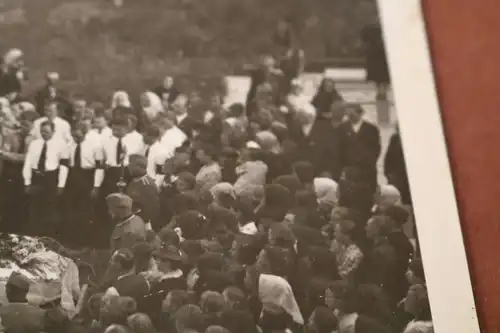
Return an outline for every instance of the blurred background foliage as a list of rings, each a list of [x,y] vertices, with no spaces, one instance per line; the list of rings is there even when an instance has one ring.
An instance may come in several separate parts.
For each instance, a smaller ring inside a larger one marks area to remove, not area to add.
[[[59,71],[66,90],[84,95],[93,100],[106,102],[114,90],[123,89],[135,96],[159,83],[165,75],[172,75],[180,81],[183,89],[211,90],[220,88],[221,78],[238,70],[243,63],[252,63],[261,54],[269,51],[272,44],[271,37],[279,20],[286,18],[292,22],[308,60],[327,58],[361,58],[360,30],[368,22],[377,17],[374,0],[124,0],[123,8],[115,8],[112,0],[0,0],[0,23],[2,34],[0,41],[0,50],[4,52],[10,48],[16,47],[25,51],[25,61],[29,69],[28,94],[43,84],[43,75],[48,71]]]

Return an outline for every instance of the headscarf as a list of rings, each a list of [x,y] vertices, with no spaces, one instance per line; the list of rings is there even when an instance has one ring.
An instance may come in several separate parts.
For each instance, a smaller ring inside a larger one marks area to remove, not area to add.
[[[118,90],[120,91],[116,91],[113,95],[111,103],[111,108],[113,109],[119,106],[125,107],[129,108],[132,107],[128,93],[122,90]],[[118,101],[121,99],[125,100],[119,104],[118,105]]]
[[[145,108],[144,109],[144,113],[146,114],[147,118],[151,120],[155,118],[158,114],[164,111],[163,105],[161,100],[159,96],[154,93],[150,91],[147,91],[142,95],[149,99],[149,106]]]
[[[215,203],[220,203],[223,199],[224,194],[225,195],[233,197],[231,198],[236,198],[236,195],[233,187],[234,186],[227,182],[223,182],[215,185],[210,189],[210,193],[212,194]]]
[[[392,206],[399,205],[401,204],[401,196],[400,192],[395,186],[391,185],[382,185],[379,189],[378,197],[377,202],[377,207],[381,209],[385,209]]]
[[[13,64],[13,63],[17,61],[22,57],[23,57],[23,53],[20,49],[14,48],[15,49],[10,49],[4,56],[3,60],[5,65],[9,66]]]
[[[279,153],[281,152],[281,148],[280,143],[278,139],[275,134],[274,134],[270,131],[261,131],[256,134],[256,136],[257,142],[264,151],[268,151],[274,153]]]
[[[264,308],[268,305],[278,307],[282,309],[293,318],[293,321],[303,326],[304,320],[294,296],[292,288],[287,281],[283,278],[273,275],[261,274],[259,277],[259,298],[262,303]]]
[[[325,203],[334,206],[338,203],[338,184],[333,180],[329,178],[325,178],[321,177],[322,178],[314,178],[314,188],[319,204]]]

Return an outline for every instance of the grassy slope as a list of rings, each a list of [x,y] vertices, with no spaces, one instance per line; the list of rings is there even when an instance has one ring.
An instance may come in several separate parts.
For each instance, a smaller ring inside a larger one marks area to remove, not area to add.
[[[114,89],[126,89],[134,95],[157,82],[166,74],[182,77],[185,86],[203,85],[210,91],[221,76],[235,71],[243,62],[247,62],[269,49],[270,35],[278,20],[286,16],[291,17],[300,32],[300,38],[309,58],[332,56],[353,57],[359,55],[357,34],[364,21],[360,3],[372,0],[125,0],[125,6],[119,10],[113,8],[111,0],[2,0],[0,4],[2,37],[0,41],[0,49],[5,50],[11,47],[18,47],[24,50],[31,77],[28,91],[40,85],[45,71],[55,70],[60,72],[69,90],[83,93],[93,99],[105,101]],[[14,24],[2,24],[2,20]]]

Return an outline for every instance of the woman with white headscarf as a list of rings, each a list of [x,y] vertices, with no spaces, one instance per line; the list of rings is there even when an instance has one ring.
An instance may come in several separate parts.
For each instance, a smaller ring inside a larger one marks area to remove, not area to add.
[[[149,121],[150,121],[157,117],[159,113],[164,112],[162,101],[156,94],[150,91],[147,91],[141,95],[141,100],[140,100],[143,113]]]
[[[111,104],[111,108],[114,109],[118,107],[122,107],[131,108],[132,106],[129,96],[127,92],[122,90],[120,90],[113,93]]]

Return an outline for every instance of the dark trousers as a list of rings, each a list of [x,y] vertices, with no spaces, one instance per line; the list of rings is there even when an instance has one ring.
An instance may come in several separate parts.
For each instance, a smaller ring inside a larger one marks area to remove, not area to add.
[[[32,191],[29,200],[29,234],[36,236],[48,236],[59,240],[61,239],[60,218],[58,207],[58,202],[57,187],[59,170],[40,172],[33,170],[32,181]]]
[[[0,228],[0,232],[23,234],[28,232],[28,211],[27,207],[28,203],[28,198],[25,193],[22,172],[22,163],[13,163],[5,160],[0,180],[0,213],[1,219]]]
[[[63,228],[65,241],[72,247],[77,248],[83,246],[91,246],[93,241],[93,227],[94,201],[91,197],[91,193],[94,185],[94,169],[71,168],[69,172],[63,203],[64,203],[64,224]]]

